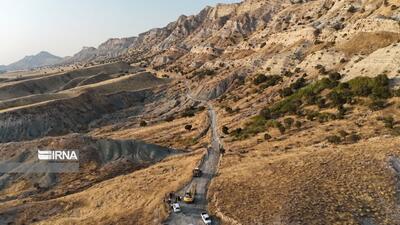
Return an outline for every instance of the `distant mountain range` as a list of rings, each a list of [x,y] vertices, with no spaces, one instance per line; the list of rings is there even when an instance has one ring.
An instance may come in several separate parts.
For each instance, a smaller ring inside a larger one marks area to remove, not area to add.
[[[0,71],[5,71],[22,70],[26,70],[44,66],[52,65],[63,62],[63,58],[53,55],[48,52],[44,51],[43,51],[35,55],[27,56],[26,56],[22,59],[6,66],[4,65],[0,65]]]
[[[136,39],[136,37],[130,37],[128,38],[112,38],[99,45],[98,48],[92,47],[83,47],[83,49],[77,53],[70,57],[66,57],[64,58],[53,55],[45,51],[40,52],[37,55],[27,56],[20,60],[16,62],[9,65],[0,65],[0,71],[26,70],[40,67],[44,66],[48,66],[58,64],[67,64],[79,62],[88,62],[94,60],[103,60],[120,56],[122,54],[127,53],[130,46]]]

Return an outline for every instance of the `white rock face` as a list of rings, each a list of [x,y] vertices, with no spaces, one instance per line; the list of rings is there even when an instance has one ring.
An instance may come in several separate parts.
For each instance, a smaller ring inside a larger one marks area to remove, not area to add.
[[[322,76],[321,69],[316,69],[316,66],[323,67],[326,73],[338,71],[347,79],[358,75],[373,76],[385,72],[392,77],[398,75],[398,53],[395,45],[400,39],[399,12],[390,5],[381,4],[377,1],[338,1],[316,0],[312,1],[300,0],[272,0],[268,1],[256,0],[246,0],[240,3],[230,4],[220,4],[214,7],[206,7],[196,15],[188,16],[183,15],[163,28],[158,28],[139,34],[137,38],[111,39],[95,49],[86,49],[77,55],[76,58],[94,60],[119,57],[131,63],[142,62],[151,67],[161,68],[183,74],[203,69],[224,70],[217,73],[227,77],[239,70],[247,71],[249,75],[256,72],[280,74],[284,71],[301,71],[313,78]],[[364,38],[363,33],[374,33],[368,43],[361,44]]]
[[[392,78],[400,76],[400,44],[395,44],[389,46],[385,48],[380,49],[374,52],[365,58],[358,62],[352,62],[347,65],[344,69],[344,72],[347,76],[343,79],[348,80],[357,76],[365,76],[372,77],[376,76],[380,74],[387,74],[389,78]]]

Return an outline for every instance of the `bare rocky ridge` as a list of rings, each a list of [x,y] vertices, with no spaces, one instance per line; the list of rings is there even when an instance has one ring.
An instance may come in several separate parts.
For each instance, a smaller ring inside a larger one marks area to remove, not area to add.
[[[95,60],[103,60],[117,57],[127,52],[129,47],[136,39],[136,37],[129,38],[114,38],[110,39],[103,43],[99,45],[97,49],[93,47],[84,47],[81,51],[70,57],[61,62],[64,64],[67,63],[80,63],[89,62]]]

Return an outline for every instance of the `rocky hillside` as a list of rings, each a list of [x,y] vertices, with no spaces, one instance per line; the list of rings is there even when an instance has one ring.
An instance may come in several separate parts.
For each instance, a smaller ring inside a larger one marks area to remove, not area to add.
[[[129,47],[136,39],[136,37],[132,37],[128,38],[114,38],[110,39],[103,43],[98,46],[98,48],[90,47],[84,47],[81,51],[66,59],[62,63],[66,64],[71,63],[76,63],[89,62],[95,60],[99,61],[103,60],[117,57],[123,54],[127,53]]]
[[[249,0],[239,4],[221,5],[206,8],[194,16],[182,16],[176,21],[163,28],[151,30],[140,35],[130,47],[133,61],[143,60],[155,67],[176,71],[184,74],[199,70],[227,71],[246,69],[253,71],[267,71],[278,74],[287,71],[300,70],[310,76],[315,76],[321,67],[327,71],[338,70],[350,77],[360,75],[371,75],[384,72],[385,69],[392,70],[390,76],[396,76],[398,71],[394,68],[398,65],[396,43],[400,40],[399,31],[399,5],[398,1],[286,1],[263,1]],[[379,69],[377,63],[369,63],[375,61],[379,58],[385,58],[379,62],[386,65]]]
[[[390,71],[390,78],[399,74],[395,67],[399,64],[398,58],[399,24],[399,2],[395,0],[389,1],[331,1],[327,0],[305,1],[267,1],[248,0],[238,4],[221,4],[214,7],[207,7],[195,16],[181,16],[175,21],[162,28],[155,28],[132,38],[112,39],[100,45],[98,49],[87,48],[76,55],[79,59],[104,61],[107,57],[117,56],[129,62],[136,62],[166,71],[197,75],[203,77],[205,71],[219,73],[218,78],[246,73],[267,72],[275,74],[290,72],[304,73],[309,77],[316,77],[320,71],[339,71],[349,78],[361,75],[371,76]]]
[[[43,51],[35,55],[29,56],[27,56],[20,60],[6,66],[0,66],[0,70],[10,71],[17,70],[27,70],[31,69],[45,66],[52,65],[62,62],[62,58],[51,54],[47,52]]]
[[[95,221],[100,224],[161,224],[169,214],[168,206],[162,202],[166,195],[185,186],[209,143],[211,131],[206,109],[211,105],[216,111],[218,129],[223,148],[217,175],[212,181],[208,194],[208,210],[222,224],[362,224],[400,224],[399,197],[400,152],[398,148],[400,131],[400,92],[398,87],[400,74],[400,0],[301,0],[246,0],[240,3],[206,7],[196,15],[183,16],[161,28],[155,28],[131,38],[111,39],[97,48],[85,48],[68,60],[79,65],[62,72],[23,77],[19,79],[6,78],[0,82],[0,154],[15,159],[24,149],[38,146],[76,146],[99,157],[104,153],[116,154],[103,165],[98,161],[90,162],[102,169],[101,179],[93,179],[91,163],[80,177],[59,177],[52,185],[32,187],[34,179],[17,176],[9,177],[0,193],[0,222],[55,224],[91,224]],[[72,187],[67,182],[74,180],[89,184]],[[156,145],[139,144],[139,151],[135,140],[142,140]],[[51,215],[44,213],[52,207],[55,213]],[[126,171],[122,169],[131,162],[135,163]],[[174,148],[179,150],[164,149],[157,145]],[[123,158],[131,159],[127,165]],[[180,153],[171,158],[170,153]]]

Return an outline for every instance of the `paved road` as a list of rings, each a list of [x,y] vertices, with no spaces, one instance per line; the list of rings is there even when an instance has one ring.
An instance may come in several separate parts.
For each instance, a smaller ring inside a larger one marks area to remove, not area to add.
[[[216,114],[211,104],[203,100],[196,99],[190,95],[190,89],[187,93],[187,97],[195,101],[200,101],[208,105],[208,109],[209,119],[211,126],[212,138],[210,148],[208,148],[207,153],[200,167],[203,172],[203,176],[193,178],[191,182],[186,186],[182,189],[177,192],[179,195],[183,196],[187,189],[191,187],[191,185],[196,184],[196,191],[195,202],[191,204],[180,203],[182,212],[178,213],[173,213],[173,211],[165,222],[165,224],[172,225],[200,225],[204,224],[201,219],[200,213],[207,211],[207,192],[209,184],[211,180],[214,176],[217,170],[220,154],[220,142],[219,137],[217,131],[217,121]],[[218,224],[217,218],[212,218],[214,225]]]

